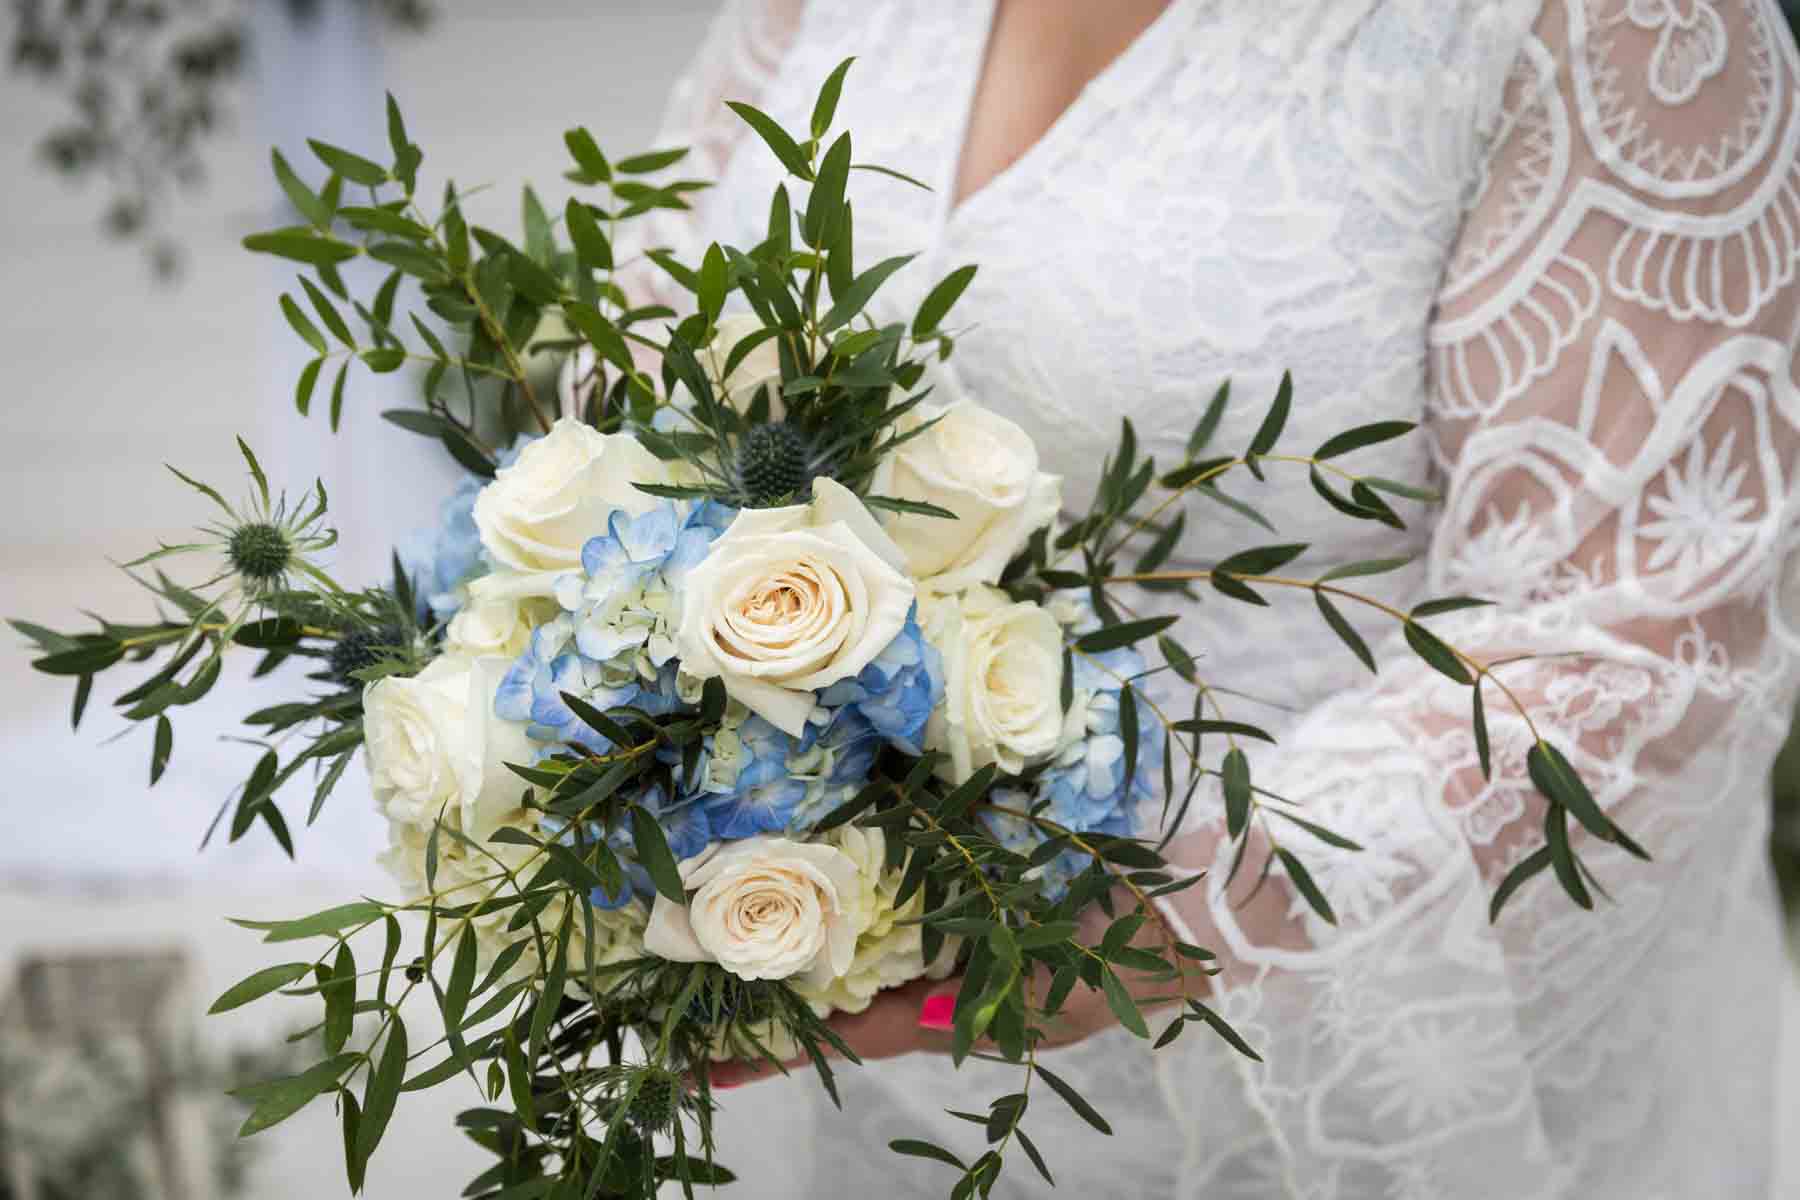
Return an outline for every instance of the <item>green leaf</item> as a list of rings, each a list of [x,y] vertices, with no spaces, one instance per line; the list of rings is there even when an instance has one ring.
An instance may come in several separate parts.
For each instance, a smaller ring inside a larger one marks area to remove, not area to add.
[[[295,398],[296,409],[302,417],[308,415],[312,393],[315,389],[318,377],[326,359],[322,356],[310,360],[302,370],[296,385]]]
[[[855,60],[853,56],[843,60],[829,75],[819,91],[811,117],[810,128],[813,139],[822,139],[831,126],[839,99],[845,75]]]
[[[160,779],[166,768],[172,752],[173,730],[167,715],[158,715],[156,724],[150,768],[150,783],[153,787]]]
[[[1319,576],[1317,582],[1324,583],[1347,578],[1368,576],[1386,573],[1402,568],[1415,561],[1415,556],[1405,556],[1381,559],[1357,561],[1332,568]]]
[[[533,189],[527,184],[522,191],[522,221],[525,237],[524,249],[526,257],[539,266],[549,267],[554,251],[554,243],[547,213]]]
[[[689,151],[685,146],[657,151],[646,152],[619,160],[614,166],[614,170],[623,174],[641,174],[659,171],[680,161],[688,155]]]
[[[1414,607],[1408,615],[1415,620],[1445,613],[1473,608],[1491,606],[1495,602],[1469,597],[1452,597],[1427,601]]]
[[[123,647],[111,639],[79,649],[64,651],[37,659],[32,662],[33,668],[46,674],[59,675],[88,675],[106,668],[119,661],[124,655]]]
[[[300,281],[315,311],[331,333],[346,346],[352,349],[356,348],[356,342],[344,320],[330,301],[310,279],[300,275]]]
[[[726,105],[753,129],[790,173],[805,180],[813,180],[813,173],[806,154],[790,135],[774,120],[750,104],[727,100]]]
[[[1486,721],[1480,679],[1472,685],[1473,701],[1472,725],[1479,763],[1484,779],[1491,780],[1491,753],[1488,727]]]
[[[1321,614],[1331,629],[1357,656],[1371,672],[1378,672],[1377,664],[1365,640],[1327,597],[1323,591],[1315,589],[1313,594]]]
[[[1190,999],[1188,1003],[1190,1010],[1200,1019],[1204,1021],[1222,1038],[1238,1052],[1258,1062],[1264,1061],[1222,1017],[1199,1001]]]
[[[1111,1137],[1113,1130],[1105,1120],[1078,1091],[1040,1061],[1036,1067],[1036,1074],[1048,1085],[1085,1121],[1101,1133]]]
[[[477,949],[473,926],[465,925],[456,949],[452,968],[443,1003],[443,1017],[446,1028],[460,1028],[473,985],[477,963]]]
[[[326,354],[329,348],[322,334],[305,315],[290,295],[283,293],[280,298],[280,307],[291,328],[320,355]]]
[[[611,246],[591,206],[571,197],[565,207],[565,226],[583,267],[595,270],[609,270],[613,265]]]
[[[1544,826],[1552,866],[1560,884],[1575,903],[1584,909],[1592,910],[1593,900],[1587,889],[1569,843],[1566,810],[1559,805],[1553,804],[1547,808]]]
[[[1179,618],[1172,615],[1130,621],[1105,627],[1077,638],[1074,643],[1075,649],[1085,654],[1096,654],[1130,645],[1144,638],[1160,634],[1175,624]]]
[[[383,905],[370,901],[358,901],[327,909],[303,918],[279,921],[259,921],[231,918],[232,923],[244,928],[265,931],[264,941],[268,943],[283,942],[333,934],[349,926],[367,924],[383,916],[385,912]]]
[[[358,356],[371,371],[378,374],[390,373],[400,368],[406,361],[405,351],[391,347],[380,347],[362,351]]]
[[[1416,428],[1416,423],[1405,421],[1383,421],[1360,426],[1331,437],[1315,451],[1313,457],[1320,460],[1329,459],[1359,448],[1391,440],[1407,434]]]
[[[378,164],[346,150],[315,139],[308,139],[308,144],[314,153],[327,168],[351,182],[373,187],[389,181],[388,171]]]
[[[1231,384],[1228,378],[1216,391],[1191,434],[1185,452],[1188,459],[1195,459],[1210,442],[1221,421],[1230,396]]]
[[[571,302],[563,306],[564,315],[570,325],[592,345],[600,357],[626,371],[634,370],[632,357],[623,337],[613,325],[593,306],[579,302]]]
[[[1551,862],[1551,850],[1547,845],[1542,847],[1516,865],[1501,882],[1490,902],[1490,923],[1496,922],[1504,906],[1519,887],[1544,870]]]
[[[1273,449],[1285,426],[1290,411],[1293,389],[1291,373],[1285,371],[1275,398],[1261,425],[1252,440],[1250,448],[1250,455],[1263,455]]]
[[[1473,678],[1451,648],[1434,634],[1424,627],[1409,620],[1404,627],[1405,638],[1414,651],[1429,665],[1457,683],[1468,685],[1473,682]]]
[[[1547,742],[1540,740],[1532,746],[1527,757],[1528,773],[1534,785],[1546,798],[1567,809],[1590,833],[1604,841],[1613,841],[1615,828],[1593,797],[1579,775],[1558,750]]]
[[[357,256],[360,252],[356,246],[308,232],[285,230],[246,236],[241,243],[245,248],[254,252],[266,253],[315,266],[326,266],[341,263]]]
[[[366,1159],[359,1157],[356,1150],[361,1116],[361,1107],[353,1094],[344,1089],[339,1096],[347,1182],[353,1196],[360,1193],[365,1181]]]
[[[705,316],[709,325],[716,320],[723,307],[729,285],[729,268],[721,248],[716,242],[708,246],[703,256],[697,278],[698,284],[697,298],[699,311]]]
[[[334,380],[329,407],[329,420],[331,431],[336,432],[340,425],[345,387],[349,366],[347,359],[340,366]]]
[[[822,330],[828,332],[847,323],[864,308],[883,283],[895,272],[917,256],[909,254],[886,259],[856,277],[842,296],[834,296],[834,303],[821,323]]]
[[[352,1030],[356,1004],[356,991],[357,975],[353,951],[347,941],[340,945],[332,968],[327,977],[332,985],[324,989],[325,1015],[323,1037],[326,1050],[334,1054],[342,1050]]]
[[[1246,723],[1224,720],[1192,719],[1175,722],[1171,727],[1175,732],[1204,734],[1217,733],[1246,736],[1273,743],[1277,740],[1263,729]]]
[[[406,1028],[396,1011],[392,1017],[385,1047],[378,1064],[367,1074],[362,1102],[362,1118],[359,1124],[357,1148],[359,1157],[366,1162],[380,1143],[393,1112],[404,1078],[408,1058]]]
[[[962,1161],[949,1151],[929,1142],[915,1139],[898,1139],[889,1142],[889,1149],[901,1155],[929,1159],[949,1165],[961,1170],[967,1170]]]
[[[1278,848],[1276,852],[1291,881],[1317,915],[1329,924],[1336,925],[1336,917],[1328,901],[1300,859],[1285,848]]]
[[[254,1109],[238,1130],[239,1137],[247,1137],[271,1127],[297,1112],[318,1095],[335,1087],[340,1077],[360,1061],[360,1055],[343,1052],[299,1074],[236,1089],[232,1094],[253,1104]]]
[[[297,211],[308,221],[321,231],[328,231],[333,221],[333,210],[297,176],[278,149],[271,148],[271,155],[274,172],[280,185]]]
[[[631,810],[634,847],[639,861],[649,874],[659,893],[677,905],[685,906],[687,899],[677,863],[655,818],[648,810],[640,806],[634,806]]]
[[[825,154],[810,194],[802,222],[803,237],[810,246],[820,249],[830,245],[842,212],[851,152],[851,140],[848,132],[840,135]]]
[[[312,971],[312,963],[297,962],[268,967],[254,973],[230,987],[216,999],[208,1010],[208,1015],[214,1015],[238,1008],[303,978]]]
[[[1425,503],[1435,502],[1442,497],[1434,490],[1379,477],[1370,476],[1362,478],[1361,482],[1369,488]]]
[[[1251,801],[1251,785],[1250,770],[1247,758],[1240,748],[1232,748],[1223,759],[1221,774],[1225,799],[1228,831],[1233,840],[1241,836],[1247,825]]]
[[[589,131],[583,126],[565,131],[564,142],[581,171],[592,182],[606,182],[612,178],[612,168]]]
[[[1300,556],[1309,547],[1305,544],[1289,544],[1256,548],[1233,554],[1217,564],[1215,570],[1235,575],[1261,575],[1276,570]]]

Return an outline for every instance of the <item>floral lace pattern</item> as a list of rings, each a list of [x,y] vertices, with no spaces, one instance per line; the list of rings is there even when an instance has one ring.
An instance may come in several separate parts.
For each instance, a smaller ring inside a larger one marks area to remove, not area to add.
[[[948,202],[990,7],[946,0],[872,6],[743,0],[729,6],[675,100],[665,140],[692,143],[725,182],[693,216],[665,219],[652,236],[690,255],[711,239],[756,241],[775,170],[719,102],[743,98],[802,128],[815,86],[843,56],[860,55],[839,111],[862,160],[894,165],[935,184],[930,194],[870,174],[856,180],[858,256],[926,251],[883,292],[897,313],[963,261],[982,265],[957,314],[970,324],[937,386],[977,397],[1027,426],[1076,497],[1094,486],[1094,453],[1129,415],[1146,447],[1172,462],[1207,395],[1228,374],[1243,397],[1217,436],[1246,442],[1283,367],[1296,374],[1295,444],[1373,419],[1423,419],[1430,435],[1367,452],[1358,469],[1398,479],[1437,475],[1445,502],[1409,512],[1409,532],[1348,525],[1315,501],[1304,478],[1274,475],[1256,499],[1287,541],[1313,541],[1342,559],[1419,554],[1384,594],[1475,592],[1501,604],[1437,619],[1440,632],[1486,661],[1536,654],[1502,676],[1656,862],[1583,846],[1614,903],[1583,914],[1541,879],[1490,925],[1486,900],[1506,870],[1541,844],[1542,809],[1525,776],[1530,732],[1489,689],[1495,771],[1484,781],[1467,725],[1468,694],[1411,659],[1380,623],[1358,623],[1390,650],[1371,679],[1301,603],[1254,614],[1216,600],[1182,608],[1181,639],[1283,746],[1255,763],[1259,780],[1367,847],[1344,857],[1294,839],[1341,916],[1324,927],[1275,875],[1253,901],[1193,888],[1178,914],[1229,962],[1215,1001],[1266,1059],[1254,1064],[1193,1033],[1159,1054],[1115,1031],[1051,1059],[1112,1120],[1117,1136],[1101,1140],[1044,1095],[1026,1122],[1065,1189],[1105,1196],[1326,1199],[1573,1196],[1649,1200],[1769,1195],[1772,1045],[1781,960],[1764,855],[1765,778],[1798,677],[1800,411],[1795,359],[1800,253],[1800,127],[1795,52],[1772,0],[1176,0],[1019,161],[953,209]],[[779,1085],[784,1105],[818,1105],[809,1194],[941,1195],[941,1174],[878,1148],[923,1126],[954,1147],[971,1131],[941,1108],[992,1094],[985,1065],[954,1077],[941,1062],[899,1061],[840,1074],[847,1112],[832,1115],[810,1078]],[[1198,564],[1255,541],[1255,528],[1221,509],[1193,522],[1179,556]],[[727,1107],[725,1156],[757,1191],[756,1105]],[[1224,878],[1217,804],[1180,841],[1185,861]],[[1037,1194],[1024,1162],[1000,1191]]]

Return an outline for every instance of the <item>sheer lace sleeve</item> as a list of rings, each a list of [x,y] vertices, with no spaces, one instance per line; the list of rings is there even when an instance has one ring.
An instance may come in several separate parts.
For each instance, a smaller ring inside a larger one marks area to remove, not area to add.
[[[1266,1120],[1260,1150],[1293,1196],[1491,1196],[1580,1195],[1602,1162],[1607,1196],[1768,1195],[1768,1163],[1746,1161],[1735,1178],[1690,1177],[1691,1157],[1657,1128],[1713,1129],[1722,1143],[1768,1123],[1770,1030],[1758,1005],[1742,1026],[1686,1019],[1761,986],[1773,927],[1763,850],[1766,776],[1796,684],[1796,637],[1782,610],[1795,548],[1800,399],[1794,380],[1800,223],[1794,48],[1772,0],[1547,0],[1511,74],[1429,335],[1434,388],[1428,421],[1445,494],[1430,543],[1430,592],[1484,596],[1498,605],[1432,619],[1439,635],[1492,665],[1541,733],[1564,749],[1606,811],[1655,856],[1649,865],[1577,832],[1595,912],[1579,912],[1546,869],[1490,924],[1488,901],[1500,879],[1545,842],[1545,808],[1526,776],[1532,732],[1493,683],[1482,687],[1492,734],[1492,779],[1484,779],[1469,729],[1471,694],[1393,642],[1378,676],[1305,715],[1256,781],[1367,848],[1359,855],[1332,854],[1276,821],[1280,843],[1310,863],[1340,922],[1322,923],[1275,872],[1246,904],[1267,840],[1251,848],[1245,883],[1223,892],[1227,861],[1217,828],[1184,835],[1185,854],[1215,882],[1178,912],[1230,962],[1217,1000],[1268,1062],[1241,1066],[1247,1093]],[[1690,982],[1678,990],[1637,984],[1671,970]],[[1210,1086],[1192,1073],[1176,1089]]]
[[[656,146],[689,146],[691,153],[675,171],[688,179],[717,180],[749,130],[725,104],[733,100],[756,104],[782,63],[799,29],[805,0],[726,0],[711,26],[699,53],[675,84],[659,130]],[[681,260],[697,262],[708,240],[708,197],[703,191],[693,198],[691,208],[683,212],[659,210],[649,215],[631,231],[628,249],[667,247]],[[663,272],[639,262],[637,268],[621,272],[621,282],[636,299],[682,307],[679,295],[669,294],[674,285]]]

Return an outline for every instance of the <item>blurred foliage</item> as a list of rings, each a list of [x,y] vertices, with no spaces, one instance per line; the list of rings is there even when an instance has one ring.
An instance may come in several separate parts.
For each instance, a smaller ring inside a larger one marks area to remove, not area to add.
[[[1797,713],[1786,744],[1777,759],[1772,773],[1772,787],[1774,807],[1771,835],[1771,850],[1791,933],[1800,936],[1800,712]]]
[[[179,199],[204,183],[206,142],[232,115],[234,89],[252,59],[250,0],[12,0],[16,23],[9,55],[13,71],[66,101],[67,115],[39,139],[36,150],[47,166],[76,182],[96,179],[109,196],[100,224],[108,236],[142,245],[157,278],[170,281],[180,273],[183,255],[166,226]],[[434,14],[427,0],[330,0],[369,7],[386,27],[415,31],[425,28]],[[275,0],[297,27],[316,22],[327,0]]]

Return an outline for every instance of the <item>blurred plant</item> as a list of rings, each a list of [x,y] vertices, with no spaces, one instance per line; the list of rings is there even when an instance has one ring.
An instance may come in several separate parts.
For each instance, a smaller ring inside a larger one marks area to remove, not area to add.
[[[75,181],[98,177],[110,194],[100,225],[108,236],[142,243],[156,277],[172,281],[182,269],[182,252],[168,230],[168,219],[181,196],[198,188],[205,179],[204,143],[232,114],[232,91],[251,55],[248,0],[12,0],[17,21],[11,48],[13,70],[66,99],[71,113],[38,141],[37,154],[53,169]],[[411,31],[424,29],[434,14],[426,0],[346,0],[370,8],[387,27]],[[296,25],[317,21],[326,0],[281,0]]]
[[[90,1036],[72,1047],[77,1060],[50,1065],[44,1060],[5,1056],[8,1085],[32,1090],[36,1118],[29,1130],[9,1126],[10,1151],[23,1161],[39,1200],[130,1200],[164,1195],[145,1152],[168,1116],[142,1100],[142,1057],[117,1039]],[[172,1090],[177,1099],[202,1105],[215,1197],[245,1196],[256,1146],[235,1133],[254,1103],[248,1098],[233,1099],[225,1093],[295,1069],[310,1051],[292,1037],[269,1045],[235,1047],[220,1059],[192,1057],[177,1071]],[[4,1173],[0,1173],[0,1200],[17,1200]],[[47,1086],[33,1086],[33,1076],[44,1075]]]
[[[1772,774],[1773,813],[1770,847],[1790,931],[1800,944],[1800,711],[1798,711],[1787,742],[1777,759]]]

